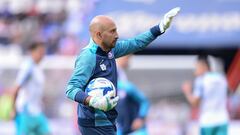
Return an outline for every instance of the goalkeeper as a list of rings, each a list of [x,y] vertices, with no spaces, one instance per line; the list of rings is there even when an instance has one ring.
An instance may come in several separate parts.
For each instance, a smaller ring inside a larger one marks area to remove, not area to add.
[[[118,35],[116,26],[113,20],[109,17],[101,15],[94,17],[91,22],[89,27],[91,38],[89,44],[83,49],[81,51],[75,62],[75,67],[72,75],[68,83],[66,93],[67,97],[79,103],[78,106],[78,124],[80,131],[83,135],[116,135],[116,129],[115,122],[117,115],[115,108],[118,100],[118,96],[114,97],[112,96],[115,95],[111,92],[102,97],[97,97],[89,96],[84,92],[86,87],[90,80],[95,79],[93,78],[103,77],[109,80],[117,87],[117,71],[115,59],[122,56],[142,50],[160,35],[164,33],[169,27],[173,17],[177,15],[181,8],[178,7],[173,9],[166,13],[160,23],[149,30],[133,38],[126,40],[118,41]]]

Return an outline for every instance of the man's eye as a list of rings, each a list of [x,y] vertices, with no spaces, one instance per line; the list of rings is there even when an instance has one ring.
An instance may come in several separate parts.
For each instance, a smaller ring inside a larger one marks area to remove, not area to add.
[[[113,33],[117,30],[111,30],[111,33]]]

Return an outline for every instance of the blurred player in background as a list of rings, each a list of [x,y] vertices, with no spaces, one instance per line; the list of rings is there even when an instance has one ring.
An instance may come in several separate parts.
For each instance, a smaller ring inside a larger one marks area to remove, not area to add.
[[[44,56],[45,54],[45,44],[42,42],[33,42],[29,47],[29,55],[26,59],[22,64],[19,71],[16,79],[16,83],[14,89],[14,105],[15,107],[14,112],[15,116],[16,128],[17,135],[44,135],[49,134],[49,129],[47,119],[43,113],[42,110],[42,101],[44,85],[44,74],[42,70],[38,65]]]
[[[91,80],[95,78],[102,77],[107,79],[111,81],[117,89],[117,72],[115,58],[116,58],[132,53],[142,50],[160,35],[163,34],[170,25],[172,19],[179,12],[180,8],[174,8],[167,13],[159,24],[153,27],[149,30],[131,39],[126,40],[118,41],[118,35],[116,26],[113,20],[109,17],[101,15],[94,17],[91,22],[89,28],[91,36],[90,43],[83,49],[81,51],[75,63],[75,68],[68,84],[66,92],[67,97],[74,101],[79,102],[78,109],[78,123],[80,131],[84,135],[116,135],[116,130],[115,121],[117,117],[117,112],[115,108],[119,97],[117,96],[113,98],[114,94],[113,92],[109,92],[109,93],[102,97],[90,96],[85,93],[85,89],[88,84]]]
[[[200,107],[200,116],[199,120],[200,124],[200,131],[201,135],[227,135],[228,133],[228,121],[227,98],[227,91],[228,87],[227,82],[225,76],[219,73],[211,71],[208,59],[204,56],[200,56],[197,61],[196,66],[195,74],[196,78],[194,82],[194,86],[192,87],[190,82],[189,81],[184,83],[182,87],[184,93],[187,99],[190,103],[191,105]]]
[[[118,129],[117,131],[117,135],[126,135],[131,133],[131,135],[147,135],[145,120],[149,108],[149,104],[147,99],[143,93],[137,89],[137,87],[127,79],[127,76],[124,70],[126,70],[128,66],[130,55],[128,55],[117,59],[118,79],[118,95],[120,98],[116,107],[117,111],[118,111],[117,124]]]

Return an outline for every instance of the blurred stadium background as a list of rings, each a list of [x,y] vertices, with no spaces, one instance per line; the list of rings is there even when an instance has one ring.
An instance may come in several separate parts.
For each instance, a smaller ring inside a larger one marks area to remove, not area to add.
[[[179,5],[182,9],[181,13],[174,21],[170,29],[162,36],[143,51],[139,52],[132,57],[128,74],[130,79],[137,84],[140,89],[144,92],[151,102],[151,106],[147,121],[148,130],[150,135],[198,135],[197,114],[198,110],[190,107],[181,91],[181,85],[184,80],[193,78],[192,71],[193,73],[196,55],[201,54],[207,54],[212,55],[211,62],[214,70],[226,73],[229,84],[229,110],[231,119],[229,134],[234,135],[240,134],[240,37],[240,0],[212,0],[190,1],[167,0],[63,0],[0,0],[0,94],[9,89],[13,85],[19,65],[26,54],[26,46],[34,39],[42,39],[46,41],[47,45],[47,54],[40,66],[43,67],[47,77],[45,90],[44,111],[47,115],[50,121],[51,130],[53,135],[74,135],[78,133],[76,128],[75,113],[75,105],[65,97],[65,87],[73,68],[75,57],[80,49],[84,47],[89,41],[88,26],[89,22],[92,17],[99,14],[105,14],[113,17],[117,24],[120,37],[124,39],[144,31],[158,23],[163,14],[170,9]],[[13,135],[15,131],[13,121],[0,121],[0,135]]]

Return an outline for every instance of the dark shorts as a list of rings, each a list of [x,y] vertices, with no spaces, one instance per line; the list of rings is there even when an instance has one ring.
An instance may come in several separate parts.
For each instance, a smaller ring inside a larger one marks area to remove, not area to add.
[[[116,135],[116,127],[114,126],[109,126],[93,127],[87,127],[79,126],[80,131],[82,135]]]

